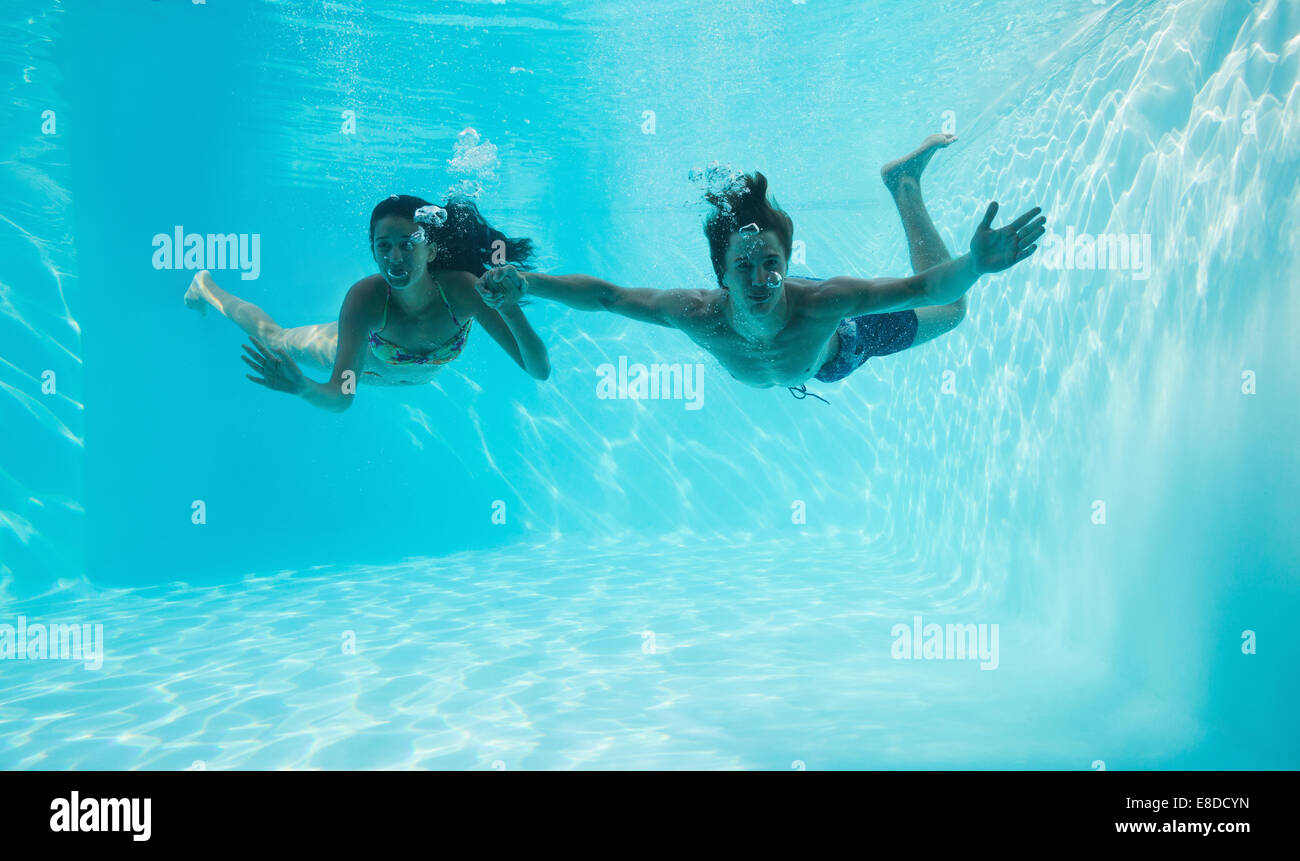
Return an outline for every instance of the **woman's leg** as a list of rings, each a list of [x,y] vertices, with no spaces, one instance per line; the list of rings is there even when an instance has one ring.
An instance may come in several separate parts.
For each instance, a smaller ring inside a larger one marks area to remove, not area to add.
[[[313,365],[327,371],[332,371],[337,350],[337,320],[327,323],[315,324],[281,330],[279,349],[285,350],[297,363]]]
[[[298,363],[306,363],[332,370],[337,344],[337,321],[286,329],[280,326],[260,308],[233,295],[217,286],[206,269],[195,275],[184,297],[187,306],[206,314],[206,306],[211,305],[251,336],[255,336],[270,348],[284,350]]]
[[[882,178],[892,194],[908,241],[909,255],[914,272],[919,273],[952,258],[925,208],[919,183],[920,177],[933,154],[956,140],[954,135],[936,134],[928,137],[917,150],[884,166],[881,171]],[[966,305],[964,296],[952,304],[917,308],[918,327],[912,346],[926,342],[955,328],[965,316]]]

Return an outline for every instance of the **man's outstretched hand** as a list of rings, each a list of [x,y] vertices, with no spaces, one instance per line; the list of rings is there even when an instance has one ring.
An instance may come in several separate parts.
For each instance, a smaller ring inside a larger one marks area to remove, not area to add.
[[[1034,207],[1006,226],[995,229],[990,227],[999,207],[997,201],[991,202],[970,244],[972,258],[979,272],[984,273],[1003,271],[1031,255],[1037,248],[1036,242],[1045,232],[1045,217],[1040,215],[1041,207]]]

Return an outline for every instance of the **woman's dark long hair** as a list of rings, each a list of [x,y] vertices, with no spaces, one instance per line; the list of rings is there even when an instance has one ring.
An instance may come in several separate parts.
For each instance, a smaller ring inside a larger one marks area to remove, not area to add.
[[[417,224],[438,247],[437,255],[428,263],[430,270],[454,270],[467,271],[477,276],[482,275],[490,267],[509,263],[521,269],[531,269],[536,250],[533,241],[527,238],[511,238],[487,223],[471,199],[455,196],[442,205],[448,216],[442,224]],[[372,211],[369,233],[372,245],[376,223],[389,215],[413,219],[417,209],[431,204],[421,198],[410,195],[392,195],[379,203]]]

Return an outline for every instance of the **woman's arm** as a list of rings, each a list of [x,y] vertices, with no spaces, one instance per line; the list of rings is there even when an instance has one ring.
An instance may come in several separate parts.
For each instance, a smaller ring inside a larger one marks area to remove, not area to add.
[[[351,287],[340,310],[336,356],[330,379],[325,384],[307,380],[308,385],[299,393],[308,403],[331,411],[342,412],[351,406],[364,368],[368,329],[377,310],[373,285],[367,278]]]
[[[366,330],[376,311],[371,287],[363,280],[352,287],[346,297],[340,312],[336,358],[330,381],[317,383],[306,376],[287,352],[270,348],[256,338],[252,338],[256,351],[244,345],[248,356],[243,357],[245,362],[262,375],[261,379],[248,375],[249,380],[272,389],[298,395],[312,405],[333,412],[342,412],[351,405],[364,363],[364,351],[366,347]]]
[[[527,319],[522,309],[517,304],[498,311],[485,306],[475,317],[506,352],[531,376],[539,380],[547,380],[551,371],[547,348]]]
[[[498,284],[494,282],[494,290],[485,293],[475,290],[471,292],[476,299],[475,318],[503,349],[510,356],[531,376],[539,380],[547,380],[551,371],[547,348],[527,319],[519,303],[522,293],[521,284]]]

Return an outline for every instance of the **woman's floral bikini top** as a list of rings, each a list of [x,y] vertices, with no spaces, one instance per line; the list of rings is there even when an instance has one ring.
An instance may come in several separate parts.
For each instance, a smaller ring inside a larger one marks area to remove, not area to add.
[[[385,304],[384,321],[379,330],[371,331],[368,340],[372,353],[383,362],[396,365],[414,364],[421,365],[427,364],[440,365],[445,364],[458,357],[465,345],[473,320],[468,320],[462,325],[447,300],[440,282],[438,288],[443,300],[454,322],[459,326],[459,330],[448,340],[426,354],[411,353],[383,338],[378,332],[386,327],[387,320],[388,300],[391,296],[391,287]]]

